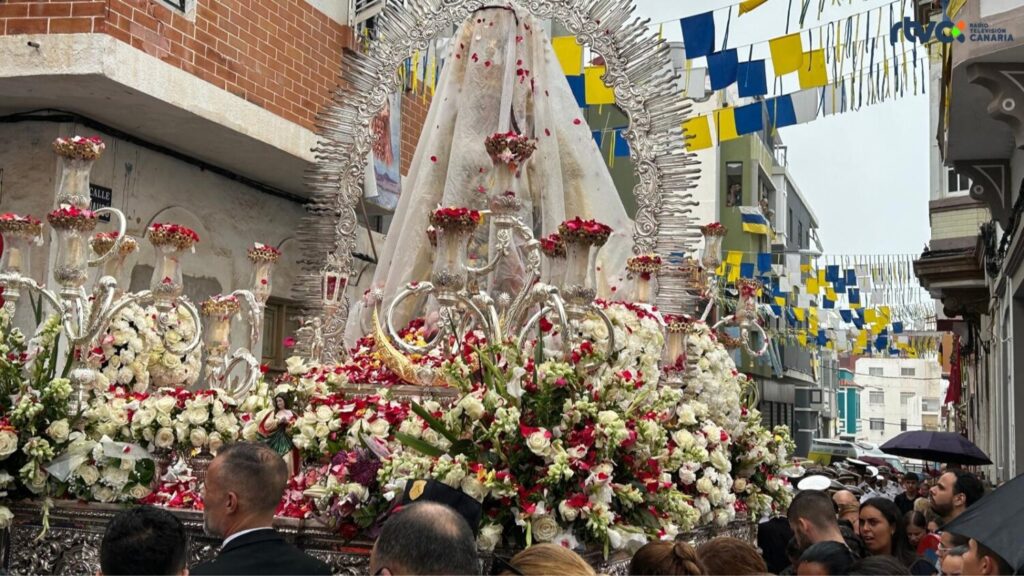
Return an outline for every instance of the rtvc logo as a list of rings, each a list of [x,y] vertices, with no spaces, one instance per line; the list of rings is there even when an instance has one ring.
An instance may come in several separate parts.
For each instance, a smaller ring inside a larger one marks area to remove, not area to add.
[[[950,43],[955,40],[962,43],[966,41],[966,24],[962,19],[954,24],[950,19],[947,12],[948,0],[943,0],[943,19],[939,22],[930,22],[924,27],[907,16],[901,22],[893,25],[890,32],[890,43],[895,45],[899,40],[899,33],[901,29],[905,37],[911,41],[919,41],[923,44],[928,42],[934,34],[937,40],[944,43]]]

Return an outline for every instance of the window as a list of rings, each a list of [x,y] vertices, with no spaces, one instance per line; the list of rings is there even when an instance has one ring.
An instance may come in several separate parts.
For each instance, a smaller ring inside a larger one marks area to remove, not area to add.
[[[726,207],[737,207],[743,204],[743,162],[726,162]]]
[[[884,433],[885,428],[885,424],[883,419],[879,418],[871,418],[869,422],[870,422],[870,431],[883,431]]]
[[[971,183],[969,178],[959,174],[952,168],[947,168],[947,193],[954,194],[952,193],[967,192],[970,190]]]
[[[940,403],[939,398],[922,398],[922,412],[940,412]]]
[[[182,12],[186,12],[186,0],[163,0],[163,3],[173,7]]]
[[[798,222],[798,231],[797,242],[799,248],[803,248],[804,230],[803,222]]]
[[[917,394],[910,392],[901,392],[900,394],[901,406],[906,407],[909,403]]]
[[[870,391],[869,394],[869,403],[872,405],[884,405],[884,391]]]
[[[912,377],[916,375],[916,369],[912,367],[901,367],[901,376],[908,377]]]
[[[761,174],[759,181],[759,191],[758,204],[763,214],[773,228],[775,227],[775,212],[773,208],[774,193],[774,189],[771,184],[769,178]]]
[[[883,377],[883,367],[870,367],[868,374],[870,376],[879,377]]]
[[[283,372],[285,368],[285,361],[293,352],[285,346],[285,340],[289,338],[295,338],[297,330],[301,327],[300,320],[300,310],[296,303],[286,300],[272,297],[267,302],[264,319],[261,362],[266,365],[273,372]]]
[[[792,242],[793,238],[793,211],[790,207],[788,210],[787,231],[787,235]]]
[[[907,431],[907,420],[905,419],[901,419],[900,424],[900,430],[903,432]]]

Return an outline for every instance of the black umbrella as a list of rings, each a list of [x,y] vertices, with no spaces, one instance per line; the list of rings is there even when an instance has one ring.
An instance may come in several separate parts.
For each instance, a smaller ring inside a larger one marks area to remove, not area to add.
[[[964,465],[985,465],[992,464],[991,460],[975,445],[958,433],[950,432],[920,431],[907,431],[884,443],[880,448],[885,453],[921,460]]]
[[[1005,484],[980,500],[943,528],[946,531],[973,539],[991,550],[1008,562],[1015,572],[1019,573],[1024,570],[1024,548],[1021,544],[1020,530],[1024,527],[1024,474]]]

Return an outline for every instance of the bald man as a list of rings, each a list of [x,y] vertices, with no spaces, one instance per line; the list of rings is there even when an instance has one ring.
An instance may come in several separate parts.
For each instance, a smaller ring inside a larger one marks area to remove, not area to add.
[[[859,511],[860,503],[856,496],[849,490],[840,490],[833,494],[832,498],[837,510],[838,519],[849,521],[852,525],[855,533],[859,533]]]

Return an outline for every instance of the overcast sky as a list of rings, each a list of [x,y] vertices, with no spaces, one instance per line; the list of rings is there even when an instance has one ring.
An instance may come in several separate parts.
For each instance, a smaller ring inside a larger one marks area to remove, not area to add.
[[[788,149],[789,170],[819,219],[819,235],[828,254],[872,254],[919,253],[928,241],[929,157],[929,101],[927,95],[905,97],[779,130]],[[739,18],[734,11],[729,34],[729,46],[738,46],[786,34],[787,8],[791,2],[794,11],[790,32],[799,30],[796,14],[801,4],[800,0],[769,0],[762,7]],[[676,19],[731,4],[732,0],[636,0],[639,15],[655,22],[674,20],[664,25],[664,34],[667,40],[680,40],[682,35]],[[841,0],[843,7],[827,5],[819,22],[814,1],[805,21],[806,29],[868,9],[889,5],[885,0]],[[724,11],[716,14],[717,46],[722,44],[726,16]],[[764,56],[755,49],[755,57]]]

